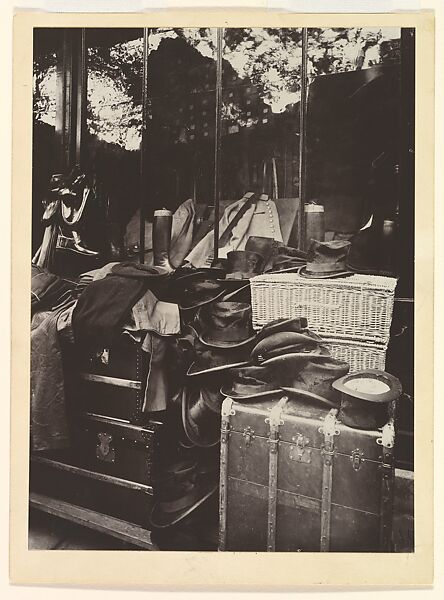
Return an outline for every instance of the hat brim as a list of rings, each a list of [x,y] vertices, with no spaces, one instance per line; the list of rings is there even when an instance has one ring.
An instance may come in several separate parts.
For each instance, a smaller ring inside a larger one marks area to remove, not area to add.
[[[195,376],[214,372],[218,372],[234,368],[250,365],[250,361],[244,361],[240,362],[223,365],[221,365],[214,367],[210,367],[205,369],[193,370],[197,368],[196,362],[191,364],[187,372],[187,376]]]
[[[219,486],[219,481],[209,481],[202,484],[202,497],[185,510],[181,509],[174,513],[164,513],[161,509],[161,502],[156,502],[153,507],[150,518],[150,522],[152,526],[158,529],[164,528],[175,525],[184,519],[199,507],[216,492]]]
[[[295,265],[295,266],[283,268],[284,269],[279,269],[273,268],[269,270],[265,271],[265,274],[275,274],[289,272],[289,273],[294,272],[298,272],[303,267],[300,265]]]
[[[206,305],[217,300],[223,296],[226,292],[225,290],[221,290],[218,294],[211,298],[197,303],[189,306],[179,303],[179,308],[183,311],[188,311],[199,308],[202,306]]]
[[[206,448],[215,446],[219,443],[220,439],[220,429],[217,430],[217,435],[215,435],[215,439],[209,438],[200,437],[196,434],[191,425],[188,418],[189,405],[191,394],[185,393],[182,398],[182,422],[185,433],[189,441],[191,441],[195,446],[202,447]],[[206,433],[208,433],[207,428],[206,429]]]
[[[286,393],[290,395],[298,396],[307,399],[316,401],[329,407],[330,408],[339,408],[339,404],[335,403],[332,401],[309,391],[297,388],[282,386],[281,390]]]
[[[235,400],[243,401],[244,400],[253,400],[259,398],[269,397],[275,395],[282,395],[282,389],[279,388],[247,395],[241,395],[232,390],[227,386],[223,386],[220,391],[223,396],[231,398]]]
[[[263,360],[259,364],[264,366],[297,359],[316,359],[323,359],[332,355],[325,349],[321,347],[309,352],[297,352],[282,354]]]
[[[249,343],[255,339],[256,334],[254,334],[248,338],[240,342],[224,342],[203,337],[202,333],[198,335],[199,340],[206,346],[227,349],[232,348],[241,347]]]
[[[353,272],[348,270],[332,272],[326,272],[314,273],[308,272],[306,266],[300,268],[298,272],[300,276],[309,279],[325,279],[340,278],[350,276],[354,274]]]
[[[399,380],[391,374],[373,369],[368,369],[361,371],[356,371],[345,375],[332,383],[332,387],[339,392],[351,397],[374,403],[381,403],[393,401],[402,393],[402,387]],[[376,379],[386,384],[389,388],[386,392],[371,394],[352,389],[346,385],[348,381],[362,377],[363,376]]]

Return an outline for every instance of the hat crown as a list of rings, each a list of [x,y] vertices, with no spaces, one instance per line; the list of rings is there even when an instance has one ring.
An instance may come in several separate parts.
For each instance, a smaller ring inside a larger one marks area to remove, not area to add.
[[[344,240],[335,240],[328,242],[323,242],[316,240],[312,240],[308,253],[307,260],[307,272],[336,272],[346,270],[346,259],[350,250],[351,242]]]

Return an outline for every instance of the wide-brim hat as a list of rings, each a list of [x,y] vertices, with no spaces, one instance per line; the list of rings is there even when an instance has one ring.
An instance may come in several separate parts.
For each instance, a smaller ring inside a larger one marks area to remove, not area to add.
[[[343,240],[335,240],[328,242],[324,242],[312,240],[307,257],[307,264],[300,269],[299,273],[302,277],[313,278],[324,278],[341,277],[352,274],[346,266],[347,256],[351,245],[349,241]]]
[[[220,348],[234,348],[246,345],[254,339],[255,335],[252,327],[251,316],[251,305],[239,302],[229,301],[227,302],[217,302],[204,306],[200,309],[196,318],[196,323],[198,323],[198,332],[200,341],[205,345]]]
[[[350,276],[355,273],[349,269],[341,271],[333,271],[321,273],[313,273],[308,271],[306,266],[304,266],[294,270],[294,272],[298,272],[299,275],[308,279],[327,279],[340,278]]]
[[[312,360],[319,360],[331,356],[331,355],[327,347],[321,345],[312,349],[292,351],[292,347],[284,348],[282,352],[277,353],[260,362],[260,365],[265,366],[281,366],[286,369],[286,365],[299,366],[305,362]]]
[[[256,342],[257,342],[275,333],[283,331],[293,331],[299,333],[304,333],[308,326],[308,320],[304,317],[297,317],[295,318],[281,318],[271,321],[262,327],[256,335]]]
[[[338,404],[325,397],[309,391],[304,389],[284,386],[280,387],[282,392],[288,395],[290,400],[294,397],[296,399],[307,401],[310,403],[315,402],[325,405],[331,408],[338,408]]]
[[[190,275],[182,279],[185,279],[184,285],[176,287],[176,300],[181,310],[186,311],[194,310],[220,299],[224,295],[225,291],[221,284],[212,279],[208,279],[204,274]]]
[[[238,381],[233,381],[231,385],[226,385],[221,388],[220,393],[225,397],[229,397],[235,400],[243,401],[268,398],[279,395],[283,395],[282,389],[280,389],[276,384],[261,382],[251,379],[249,383],[246,379],[242,382]]]
[[[217,445],[220,440],[220,415],[211,408],[204,399],[202,395],[201,390],[197,389],[187,389],[182,398],[182,422],[185,433],[188,439],[195,445],[201,447],[211,447]]]
[[[388,421],[389,413],[389,404],[399,398],[402,392],[402,386],[399,380],[392,375],[383,371],[374,369],[367,369],[348,374],[333,382],[332,387],[340,393],[340,405],[339,418],[344,424],[354,428],[372,430],[380,428]]]
[[[340,403],[340,396],[336,390],[332,387],[333,382],[348,373],[350,368],[347,362],[329,356],[315,357],[304,362],[299,368],[288,370],[288,374],[282,374],[283,386],[286,390],[302,394],[306,392],[321,397],[330,402],[331,406],[338,408]]]
[[[318,336],[307,329],[302,332],[292,331],[279,331],[263,337],[256,343],[251,352],[251,358],[255,361],[262,361],[284,353],[309,352],[316,348],[324,341]]]
[[[251,346],[245,345],[229,348],[217,348],[210,346],[200,344],[196,345],[196,356],[195,360],[190,366],[187,372],[187,376],[197,376],[212,373],[218,373],[230,369],[243,366],[249,364]]]
[[[210,473],[198,479],[191,490],[181,497],[175,498],[171,500],[157,500],[154,504],[151,512],[150,519],[151,526],[158,529],[172,526],[177,524],[190,515],[200,507],[216,493],[218,489],[218,483],[217,470],[214,473]]]

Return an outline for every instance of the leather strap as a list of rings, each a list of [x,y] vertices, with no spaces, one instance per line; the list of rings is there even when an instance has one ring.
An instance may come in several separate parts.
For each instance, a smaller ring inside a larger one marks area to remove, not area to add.
[[[247,199],[245,202],[240,208],[226,228],[220,237],[218,244],[219,248],[226,246],[230,239],[231,233],[234,228],[239,222],[242,217],[247,211],[256,199],[256,195],[252,192],[247,192],[243,197]]]

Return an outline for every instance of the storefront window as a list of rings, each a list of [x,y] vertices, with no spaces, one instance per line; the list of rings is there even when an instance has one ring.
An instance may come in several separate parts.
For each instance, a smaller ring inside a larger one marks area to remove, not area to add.
[[[400,28],[359,28],[343,29],[308,29],[308,68],[309,82],[307,103],[306,164],[306,201],[322,205],[325,210],[325,227],[327,239],[340,237],[350,238],[373,217],[382,220],[394,220],[398,211],[398,176],[400,131]]]
[[[88,158],[89,167],[100,182],[108,223],[120,223],[120,236],[125,225],[136,210],[139,202],[140,174],[140,152],[142,119],[143,29],[87,29],[87,135],[85,152]]]
[[[198,204],[206,206],[213,202],[214,163],[216,57],[216,30],[205,28],[181,29],[153,29],[149,35],[150,49],[148,61],[148,94],[151,116],[147,129],[148,147],[148,211],[163,207],[173,210],[190,197]]]
[[[60,29],[35,28],[34,32],[33,55],[33,188],[33,200],[32,204],[33,216],[32,241],[32,253],[34,254],[40,244],[43,233],[41,218],[43,211],[43,201],[51,174],[57,170],[57,154],[55,128],[56,124],[56,113],[58,82],[57,69],[57,62],[60,52],[62,35]]]

